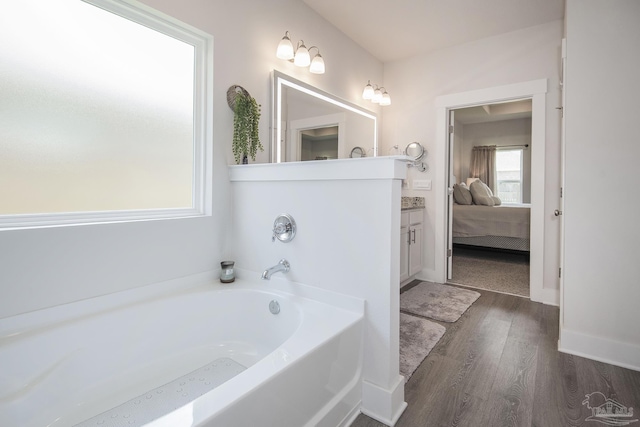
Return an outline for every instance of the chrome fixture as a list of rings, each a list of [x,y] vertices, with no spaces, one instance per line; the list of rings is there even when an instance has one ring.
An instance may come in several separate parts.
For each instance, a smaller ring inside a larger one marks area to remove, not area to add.
[[[408,144],[405,150],[406,155],[413,158],[412,162],[407,164],[408,167],[415,167],[418,171],[423,172],[428,171],[428,167],[423,161],[424,157],[428,154],[426,150],[419,142],[413,142]]]
[[[303,40],[300,40],[297,44],[295,51],[288,31],[286,31],[284,36],[280,42],[277,49],[276,56],[280,59],[292,61],[296,66],[303,67],[310,67],[309,72],[316,74],[325,74],[325,66],[324,61],[317,46],[306,47]],[[315,48],[317,50],[317,54],[311,59],[310,51]]]
[[[290,214],[280,214],[275,220],[273,225],[273,229],[272,242],[275,242],[276,237],[280,241],[287,243],[291,241],[295,236],[297,228],[295,221]]]
[[[272,300],[269,304],[269,309],[271,313],[275,315],[280,313],[280,305],[277,300]]]
[[[350,158],[361,158],[366,157],[366,153],[364,149],[361,147],[357,146],[353,148],[350,153]]]
[[[384,87],[378,87],[378,85],[372,85],[369,80],[363,91],[362,97],[366,100],[370,100],[373,104],[374,103],[378,104],[382,106],[386,106],[391,104],[391,100],[390,96]]]
[[[269,268],[263,272],[261,278],[265,280],[270,280],[271,276],[276,273],[282,271],[283,273],[287,273],[290,269],[290,265],[288,261],[285,259],[281,259],[278,264],[270,268]]]

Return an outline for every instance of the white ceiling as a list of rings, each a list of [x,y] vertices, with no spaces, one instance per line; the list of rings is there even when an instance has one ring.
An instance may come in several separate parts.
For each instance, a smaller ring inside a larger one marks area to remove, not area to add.
[[[455,110],[455,120],[463,124],[470,124],[529,118],[532,116],[532,103],[531,99],[527,99],[479,106],[469,107]]]
[[[384,62],[408,58],[431,51],[488,37],[542,24],[563,18],[565,0],[302,0],[310,7],[377,58]]]

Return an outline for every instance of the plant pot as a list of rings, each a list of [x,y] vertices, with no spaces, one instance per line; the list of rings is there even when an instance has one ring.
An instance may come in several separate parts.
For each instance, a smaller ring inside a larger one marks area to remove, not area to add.
[[[242,159],[242,164],[248,164],[248,156],[246,155],[244,155]]]

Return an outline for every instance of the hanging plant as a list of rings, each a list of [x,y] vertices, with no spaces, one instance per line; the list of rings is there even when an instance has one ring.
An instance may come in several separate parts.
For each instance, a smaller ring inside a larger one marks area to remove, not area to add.
[[[233,86],[229,89],[228,96],[228,100],[234,111],[234,128],[232,148],[236,163],[240,164],[245,158],[250,156],[255,161],[258,149],[265,151],[259,139],[259,132],[260,106],[252,96],[245,90],[238,86]],[[231,100],[229,97],[229,93],[232,93]]]

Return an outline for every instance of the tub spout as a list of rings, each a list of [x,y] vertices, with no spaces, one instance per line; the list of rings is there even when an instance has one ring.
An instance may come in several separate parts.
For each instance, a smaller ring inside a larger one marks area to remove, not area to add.
[[[287,273],[290,269],[290,265],[288,261],[285,259],[281,259],[278,264],[265,270],[262,274],[261,278],[265,280],[270,280],[271,276],[275,273],[282,271],[283,273]]]

